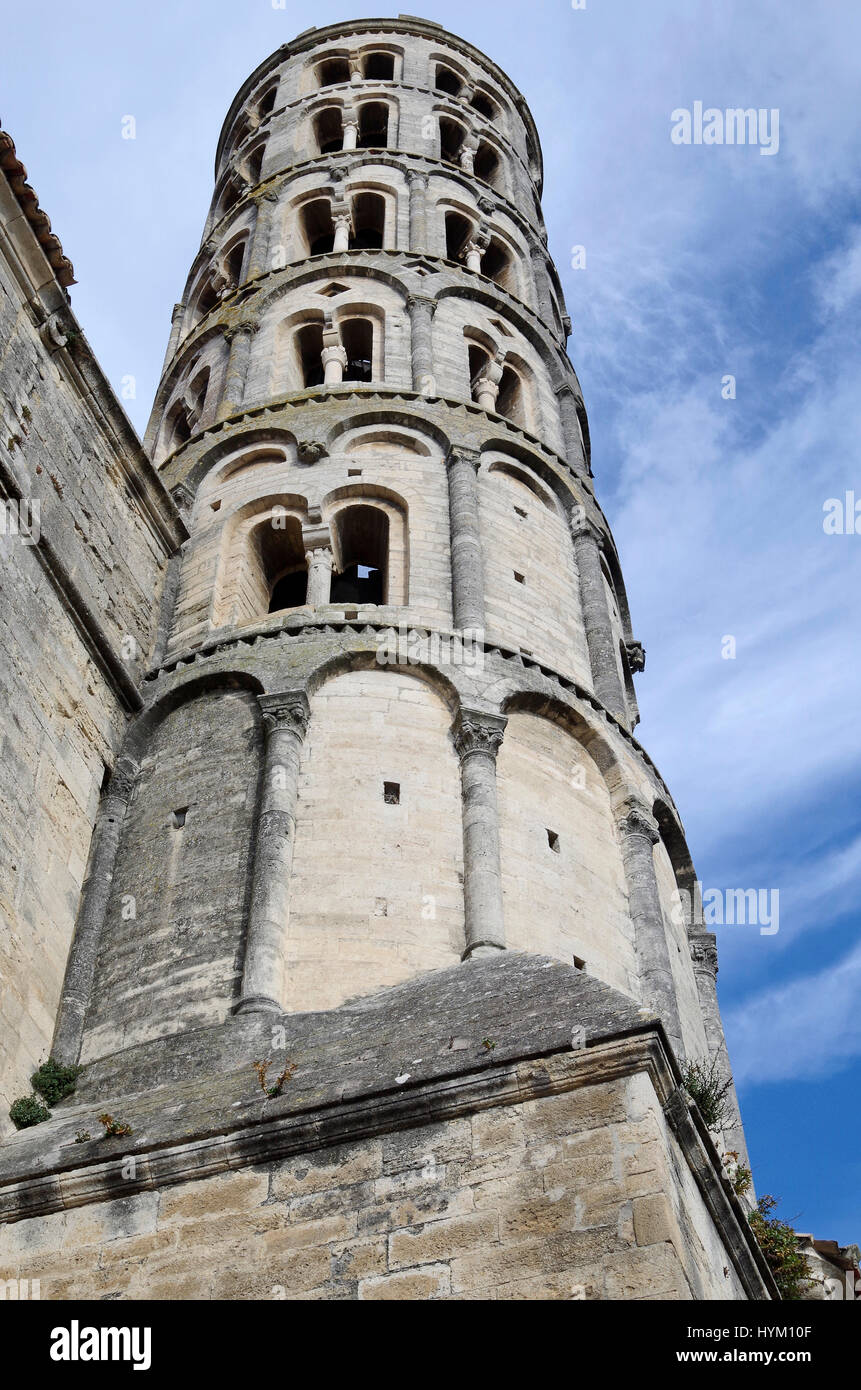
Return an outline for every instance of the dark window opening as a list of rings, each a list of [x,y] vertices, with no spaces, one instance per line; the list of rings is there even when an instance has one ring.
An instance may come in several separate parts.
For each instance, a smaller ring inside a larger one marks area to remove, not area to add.
[[[500,165],[499,158],[493,149],[486,142],[482,142],[477,149],[474,160],[474,172],[476,177],[494,187],[498,187],[498,180]]]
[[[387,805],[400,805],[400,784],[386,781],[384,784],[384,800]]]
[[[359,148],[385,148],[388,144],[388,126],[389,112],[386,104],[374,102],[362,105],[359,112],[359,123],[357,143]]]
[[[505,367],[499,385],[499,391],[496,403],[496,413],[505,416],[522,427],[526,425],[523,407],[522,385],[519,376],[509,367]]]
[[[170,451],[175,450],[190,439],[192,431],[187,414],[184,408],[179,408],[173,418],[170,435]]]
[[[304,389],[323,384],[324,370],[321,356],[323,348],[322,325],[318,323],[310,323],[300,328],[296,335],[296,349],[300,364]]]
[[[517,583],[521,584],[525,584],[525,576],[521,573],[514,571],[514,578]]]
[[[320,154],[326,154],[341,150],[343,146],[343,132],[341,111],[337,108],[328,108],[316,116],[314,123],[315,132]]]
[[[458,123],[443,116],[440,120],[440,155],[443,160],[454,163],[458,163],[458,155],[465,138],[465,131]]]
[[[246,163],[246,168],[250,185],[255,185],[259,182],[262,166],[264,154],[264,145],[260,144],[249,157]]]
[[[219,297],[211,280],[207,281],[197,298],[196,309],[196,313],[199,319],[203,317],[214,308],[219,301]]]
[[[349,242],[350,249],[381,249],[384,244],[385,210],[385,200],[381,195],[370,193],[360,193],[353,201],[353,230]]]
[[[487,96],[480,92],[476,92],[473,96],[470,105],[488,120],[494,119],[496,112],[494,105]]]
[[[586,963],[584,959],[574,954],[572,958],[575,968],[581,971],[585,971],[586,967]]]
[[[364,59],[363,70],[364,77],[369,80],[382,81],[394,80],[394,55],[382,52],[368,54]]]
[[[320,88],[349,82],[350,78],[350,71],[348,59],[342,57],[327,59],[318,66],[318,79]]]
[[[436,90],[455,96],[460,94],[462,83],[458,76],[450,69],[441,65],[437,65],[435,79]]]
[[[485,377],[490,361],[490,357],[487,351],[479,345],[471,343],[468,350],[469,360],[469,370],[471,389],[474,393],[478,379]]]
[[[559,837],[557,833],[551,829],[548,828],[546,832],[548,841],[549,848],[555,853],[560,853]]]
[[[331,203],[326,197],[306,204],[302,207],[301,221],[309,256],[328,254],[332,252],[334,244],[334,228],[332,220]]]
[[[332,577],[330,602],[343,604],[385,604],[389,538],[389,523],[387,514],[378,508],[366,505],[356,505],[344,509],[336,515],[334,524],[337,536],[342,569]]]
[[[277,580],[272,589],[268,611],[271,613],[302,606],[307,602],[307,568],[300,568],[285,574]]]
[[[185,826],[189,807],[184,807],[174,810],[172,817],[173,828],[181,828]]]
[[[347,355],[347,363],[343,377],[344,382],[372,382],[373,325],[368,319],[351,319],[339,323],[341,341]]]
[[[460,260],[467,244],[473,234],[473,225],[468,219],[456,212],[448,212],[445,216],[446,254],[447,259],[454,261]]]
[[[218,213],[219,219],[225,215],[239,200],[242,192],[242,188],[237,182],[231,182],[225,189],[223,193],[219,204]]]
[[[505,289],[511,290],[511,257],[498,241],[494,237],[490,241],[482,259],[482,274],[489,278]]]
[[[241,279],[245,250],[245,241],[240,241],[230,252],[225,263],[225,271],[229,285],[233,287],[237,286]]]
[[[273,111],[277,94],[277,86],[273,86],[262,97],[258,105],[258,114],[261,121]]]

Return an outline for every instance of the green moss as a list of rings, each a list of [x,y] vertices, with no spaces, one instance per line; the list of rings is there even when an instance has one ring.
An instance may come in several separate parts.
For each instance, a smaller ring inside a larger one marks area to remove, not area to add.
[[[33,1095],[15,1100],[10,1108],[9,1115],[15,1127],[19,1130],[34,1126],[50,1119],[50,1111]]]
[[[67,1096],[74,1092],[80,1068],[75,1066],[63,1066],[50,1057],[31,1077],[31,1083],[34,1089],[49,1106],[54,1106]]]

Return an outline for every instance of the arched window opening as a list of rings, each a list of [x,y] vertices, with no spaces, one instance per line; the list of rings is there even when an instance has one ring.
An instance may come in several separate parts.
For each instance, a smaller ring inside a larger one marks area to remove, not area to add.
[[[190,439],[192,431],[186,408],[182,403],[178,403],[172,412],[168,424],[166,446],[166,452],[170,454],[180,447]]]
[[[302,606],[307,600],[307,570],[301,525],[298,518],[277,513],[255,530],[254,539],[258,549],[266,589],[269,594],[268,612],[272,613]]]
[[[343,137],[342,114],[340,109],[336,107],[330,107],[317,114],[314,121],[314,127],[319,153],[322,155],[342,150],[343,145]]]
[[[326,60],[319,64],[317,71],[320,88],[349,82],[350,78],[349,60],[345,57],[334,57]]]
[[[514,279],[512,258],[510,254],[498,239],[492,236],[482,259],[482,274],[491,279],[502,288],[514,292],[516,287]]]
[[[394,79],[394,54],[382,52],[374,52],[366,55],[363,61],[363,75],[367,80],[380,81],[389,81]]]
[[[496,188],[499,188],[500,163],[499,158],[491,146],[486,142],[481,142],[476,152],[474,162],[474,172],[476,177],[486,183]]]
[[[353,201],[353,230],[349,242],[349,249],[381,249],[384,244],[385,214],[385,200],[382,195],[367,192],[358,194]]]
[[[496,108],[489,98],[483,92],[476,92],[473,96],[470,103],[473,108],[488,120],[493,120],[496,115]]]
[[[332,217],[331,204],[328,198],[321,198],[305,204],[301,212],[301,223],[309,256],[328,254],[333,250],[334,240],[334,227]]]
[[[373,347],[373,325],[369,319],[356,318],[341,321],[339,325],[341,341],[347,355],[347,363],[343,377],[343,381],[368,382],[372,381]]]
[[[214,286],[212,279],[208,278],[197,298],[194,313],[196,323],[212,310],[219,303],[219,296]]]
[[[462,84],[460,78],[450,69],[439,63],[436,68],[435,81],[436,90],[455,96],[459,95]]]
[[[304,389],[322,385],[324,378],[324,370],[322,362],[323,339],[321,323],[310,323],[300,327],[295,336],[297,357],[299,362]]]
[[[442,159],[452,163],[457,163],[459,153],[465,138],[465,129],[456,122],[446,117],[440,117],[440,155]]]
[[[246,162],[246,168],[250,185],[256,185],[259,181],[262,168],[265,147],[262,143],[251,153]]]
[[[466,245],[473,235],[473,225],[469,220],[460,214],[452,211],[445,214],[446,256],[448,260],[457,261],[461,259]]]
[[[469,359],[469,370],[471,390],[474,395],[477,381],[486,376],[491,359],[490,355],[487,350],[475,343],[470,343],[468,351]]]
[[[195,419],[199,421],[203,412],[210,375],[210,369],[207,367],[197,375],[191,383],[188,394]]]
[[[504,416],[523,428],[527,427],[525,413],[522,381],[517,373],[509,366],[505,366],[502,373],[496,405],[496,413]]]
[[[261,121],[265,119],[274,109],[277,93],[277,85],[272,85],[259,101],[257,109],[258,115]]]
[[[244,190],[244,185],[240,185],[236,180],[231,180],[224,190],[218,204],[217,213],[218,219],[226,215],[236,204],[240,199]]]
[[[388,106],[384,103],[378,102],[364,103],[359,110],[358,148],[385,148],[388,144],[388,133],[389,111]]]
[[[366,505],[358,505],[345,508],[336,514],[333,523],[340,569],[332,578],[329,602],[343,604],[384,604],[387,600],[387,582],[389,539],[389,517],[381,509]]]
[[[243,239],[236,244],[229,253],[225,261],[225,272],[229,287],[234,288],[239,284],[241,280],[245,251],[246,241]]]

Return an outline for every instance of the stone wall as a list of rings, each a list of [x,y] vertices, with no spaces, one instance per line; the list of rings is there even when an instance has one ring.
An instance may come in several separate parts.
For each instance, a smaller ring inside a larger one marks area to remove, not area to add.
[[[0,175],[0,500],[5,508],[0,547],[0,620],[4,633],[0,670],[0,700],[4,713],[0,762],[0,1133],[9,1132],[8,1103],[29,1089],[29,1075],[48,1052],[100,797],[131,715],[141,704],[137,684],[153,653],[167,559],[185,531],[71,314],[67,300],[5,175]],[[13,533],[8,510],[25,506],[39,520],[29,536]]]

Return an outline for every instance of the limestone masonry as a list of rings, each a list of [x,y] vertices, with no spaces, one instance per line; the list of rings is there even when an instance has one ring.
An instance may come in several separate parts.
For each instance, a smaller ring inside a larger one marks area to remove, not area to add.
[[[143,449],[108,387],[69,308],[70,270],[9,140],[0,132],[0,490],[9,505],[39,499],[39,533],[2,535],[4,756],[0,760],[0,1279],[40,1279],[41,1298],[768,1299],[778,1295],[722,1156],[747,1162],[716,995],[716,943],[696,911],[695,874],[672,796],[635,736],[634,674],[645,665],[634,636],[617,551],[592,487],[589,424],[566,344],[571,327],[541,214],[542,162],[537,130],[520,92],[486,56],[435,24],[410,17],[364,21],[301,33],[247,79],[228,113],[218,145],[213,201],[180,304]],[[83,1070],[50,1120],[16,1133],[5,1116],[47,1055]],[[685,1062],[711,1063],[731,1087],[723,1132],[710,1131],[680,1085]],[[695,903],[692,922],[677,913],[680,893]],[[106,1137],[100,1114],[132,1131]]]

